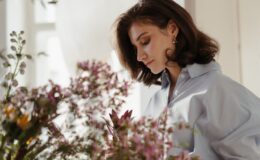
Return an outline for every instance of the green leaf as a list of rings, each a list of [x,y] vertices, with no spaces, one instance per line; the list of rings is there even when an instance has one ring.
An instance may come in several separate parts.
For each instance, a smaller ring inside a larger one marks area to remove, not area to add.
[[[10,59],[15,59],[15,56],[13,54],[9,54],[6,56]]]
[[[26,40],[23,40],[22,43],[22,45],[25,45],[26,44]]]
[[[25,70],[23,69],[19,69],[20,74],[24,75],[25,74]]]
[[[3,63],[4,68],[7,68],[11,66],[11,64],[7,61]]]
[[[28,54],[24,55],[26,56],[26,58],[31,60],[32,58],[32,56]]]
[[[23,35],[24,33],[24,31],[20,31],[20,34]]]
[[[52,0],[47,3],[51,4],[57,4],[58,0]]]
[[[17,43],[17,40],[13,38],[9,40],[12,42]]]
[[[5,75],[5,80],[10,80],[12,77],[13,75],[10,71],[9,73]]]
[[[39,56],[47,56],[49,55],[45,52],[40,52],[36,55]]]
[[[14,31],[12,31],[13,36],[17,36],[17,33]]]
[[[20,87],[20,89],[22,92],[27,94],[29,92],[27,88],[23,86],[24,87]]]
[[[4,83],[3,81],[1,85],[5,88],[9,87],[8,86],[8,84],[5,80]]]
[[[15,78],[12,82],[12,86],[17,87],[18,86],[18,82]]]
[[[15,46],[11,46],[11,50],[15,51],[16,53],[17,50]]]
[[[7,61],[7,59],[4,54],[4,50],[3,48],[0,52],[0,59],[1,59],[5,61]]]
[[[16,54],[16,56],[18,59],[22,58],[22,54]]]
[[[26,64],[23,60],[23,62],[21,62],[20,67],[22,69],[26,68]]]

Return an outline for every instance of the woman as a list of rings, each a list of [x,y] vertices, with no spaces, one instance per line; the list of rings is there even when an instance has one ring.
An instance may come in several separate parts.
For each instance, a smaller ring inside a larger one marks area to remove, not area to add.
[[[168,153],[172,155],[178,155],[183,151],[189,151],[191,155],[199,155],[202,160],[220,160],[224,159],[249,160],[260,160],[260,101],[257,97],[244,87],[222,74],[219,65],[215,62],[214,58],[218,51],[218,45],[214,40],[202,32],[198,30],[188,12],[171,0],[141,0],[126,12],[121,15],[117,21],[116,26],[116,37],[117,49],[121,63],[127,68],[133,79],[140,81],[147,85],[156,84],[161,84],[161,88],[151,99],[144,114],[158,118],[167,106],[169,124],[184,123],[192,128],[174,131],[173,138],[175,147]]]

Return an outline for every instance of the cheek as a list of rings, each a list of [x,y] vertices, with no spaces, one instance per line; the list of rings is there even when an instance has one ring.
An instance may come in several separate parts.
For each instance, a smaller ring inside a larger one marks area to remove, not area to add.
[[[143,46],[143,51],[147,54],[148,54],[149,57],[153,57],[156,56],[156,52],[157,53],[155,49],[156,47],[152,44],[150,44],[148,45],[144,47]]]
[[[150,43],[151,44],[147,46],[147,53],[151,53],[149,54],[153,56],[158,56],[162,54],[162,46],[160,42],[156,42],[154,41]]]

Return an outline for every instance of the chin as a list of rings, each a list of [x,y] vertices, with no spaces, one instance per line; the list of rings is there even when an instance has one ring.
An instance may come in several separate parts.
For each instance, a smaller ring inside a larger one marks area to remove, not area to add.
[[[154,74],[158,74],[164,70],[165,69],[150,69],[150,71]]]

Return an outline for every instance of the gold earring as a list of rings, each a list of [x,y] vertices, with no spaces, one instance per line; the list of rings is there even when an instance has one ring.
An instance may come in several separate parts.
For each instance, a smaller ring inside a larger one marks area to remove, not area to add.
[[[177,42],[176,37],[174,37],[172,41],[172,44],[174,44],[178,43],[178,40]]]

